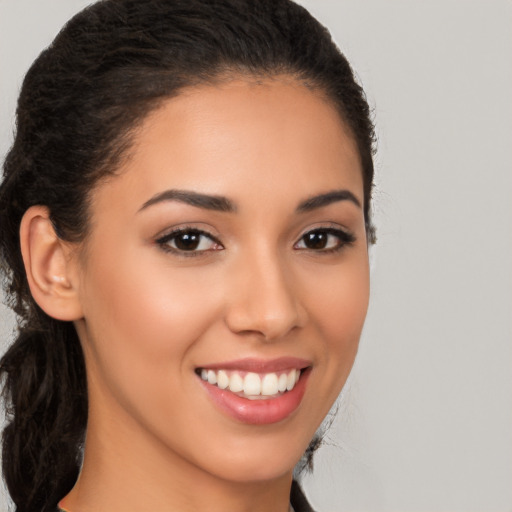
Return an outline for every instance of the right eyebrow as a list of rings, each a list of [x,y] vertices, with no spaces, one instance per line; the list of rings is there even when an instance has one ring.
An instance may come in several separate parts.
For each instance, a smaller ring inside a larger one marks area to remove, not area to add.
[[[214,195],[209,195],[191,191],[171,189],[157,194],[144,203],[139,210],[139,212],[157,203],[169,201],[175,201],[187,204],[199,208],[223,212],[236,212],[236,207],[234,203],[226,197]]]

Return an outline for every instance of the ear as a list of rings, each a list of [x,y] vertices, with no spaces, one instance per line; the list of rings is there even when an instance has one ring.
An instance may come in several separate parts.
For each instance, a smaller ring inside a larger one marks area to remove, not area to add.
[[[48,208],[41,206],[33,206],[26,211],[22,219],[20,229],[20,238],[21,250],[31,294],[36,302],[46,314],[56,319],[66,321],[74,321],[80,319],[83,315],[78,293],[79,281],[78,277],[76,257],[72,252],[72,246],[58,237],[51,221]]]

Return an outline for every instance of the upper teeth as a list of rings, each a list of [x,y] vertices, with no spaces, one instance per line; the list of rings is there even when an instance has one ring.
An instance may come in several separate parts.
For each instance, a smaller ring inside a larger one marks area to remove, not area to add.
[[[299,379],[300,375],[300,369],[293,369],[286,372],[260,374],[252,372],[244,372],[224,370],[220,370],[202,369],[200,374],[202,379],[213,385],[217,385],[221,389],[229,389],[231,392],[239,394],[248,398],[253,398],[273,396],[283,392],[292,390]]]

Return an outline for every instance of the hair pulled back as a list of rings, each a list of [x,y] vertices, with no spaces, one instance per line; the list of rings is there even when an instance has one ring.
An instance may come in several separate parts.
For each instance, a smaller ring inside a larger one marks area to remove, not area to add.
[[[87,395],[85,366],[80,345],[73,324],[52,319],[37,306],[30,294],[20,250],[19,229],[22,216],[33,205],[46,205],[58,236],[69,241],[82,241],[87,234],[89,195],[99,180],[115,172],[130,145],[138,124],[164,100],[177,95],[184,87],[217,82],[242,75],[264,77],[288,74],[325,95],[339,111],[357,142],[363,169],[365,212],[369,240],[374,239],[370,218],[370,200],[373,177],[373,154],[374,132],[367,103],[347,61],[333,43],[329,34],[305,9],[288,0],[103,0],[90,6],[70,20],[47,49],[43,51],[26,75],[18,101],[16,137],[4,164],[4,179],[0,187],[0,257],[9,302],[19,318],[18,336],[0,362],[0,375],[4,382],[7,422],[3,437],[3,473],[17,512],[50,511],[75,483],[81,463],[81,452],[87,420]]]

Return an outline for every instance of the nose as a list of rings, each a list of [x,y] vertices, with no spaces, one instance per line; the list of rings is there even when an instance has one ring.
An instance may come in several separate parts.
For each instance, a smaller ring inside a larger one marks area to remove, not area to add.
[[[232,332],[239,334],[255,334],[267,341],[275,340],[283,337],[293,330],[304,326],[307,318],[307,313],[300,300],[296,290],[297,284],[286,265],[273,254],[248,257],[241,257],[235,269],[231,268],[229,279],[230,283],[227,300],[228,305],[225,317],[226,324]]]

